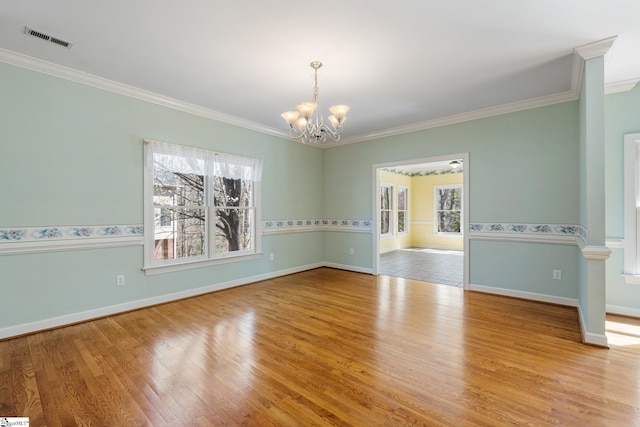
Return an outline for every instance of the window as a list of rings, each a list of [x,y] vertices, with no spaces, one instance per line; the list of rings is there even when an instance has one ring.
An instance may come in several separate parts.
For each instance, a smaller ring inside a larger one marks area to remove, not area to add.
[[[391,236],[393,233],[393,185],[382,183],[380,190],[381,197],[380,212],[380,236]]]
[[[408,231],[407,225],[408,217],[408,188],[403,186],[399,186],[397,192],[397,229],[398,233],[407,233]]]
[[[446,186],[434,186],[434,205],[435,209],[434,216],[436,220],[434,226],[434,232],[438,233],[461,234],[461,228],[462,194],[462,185],[448,185]]]
[[[258,201],[262,167],[262,161],[192,148],[150,141],[145,142],[145,269],[191,263],[244,257],[259,254],[259,235],[255,227],[259,222]]]
[[[640,168],[640,133],[625,135],[624,142],[624,201],[625,205],[624,214],[624,277],[627,284],[631,284],[640,285]]]

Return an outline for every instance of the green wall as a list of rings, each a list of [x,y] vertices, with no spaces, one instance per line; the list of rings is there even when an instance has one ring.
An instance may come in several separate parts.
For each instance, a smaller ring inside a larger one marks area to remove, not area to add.
[[[471,177],[470,206],[471,222],[511,222],[577,224],[579,213],[578,188],[578,113],[576,101],[560,104],[376,140],[341,146],[324,150],[325,173],[324,178],[325,206],[325,217],[353,218],[372,218],[372,166],[376,164],[432,157],[463,152],[470,152]]]
[[[0,227],[74,225],[142,224],[143,139],[152,139],[259,158],[265,161],[262,188],[262,220],[289,219],[373,219],[373,165],[469,152],[470,203],[468,207],[471,223],[581,224],[579,103],[575,101],[359,143],[349,144],[322,150],[102,90],[0,63],[0,201]],[[0,329],[204,287],[326,263],[366,270],[373,267],[374,234],[328,231],[263,235],[263,252],[275,254],[275,260],[261,259],[151,276],[142,273],[142,246],[0,256],[0,300],[9,302],[0,313]],[[478,240],[470,240],[470,280],[471,284],[578,299],[582,257],[577,247],[569,245]],[[630,93],[606,96],[606,141],[607,237],[622,237],[622,134],[639,131],[640,88]],[[629,289],[614,271],[620,267],[622,250],[616,250],[607,264],[607,303],[640,307],[640,289]],[[126,274],[127,286],[115,287],[115,274]],[[552,281],[552,269],[563,269],[563,281]]]
[[[464,167],[470,178],[470,222],[511,222],[518,223],[579,224],[578,141],[578,102],[560,104],[355,144],[350,144],[324,150],[324,181],[325,217],[373,219],[373,165],[469,152],[469,164]],[[470,284],[515,289],[577,299],[578,247],[540,243],[516,243],[471,240],[470,249]],[[370,255],[359,261],[358,267],[372,268],[374,240],[348,235],[325,235],[325,260],[339,264],[353,264],[353,258],[335,248],[356,245]],[[552,280],[552,269],[563,269],[564,279],[560,282]],[[508,263],[501,254],[510,254]],[[536,268],[522,269],[527,263]],[[547,253],[557,253],[558,257],[549,257]]]
[[[640,85],[636,85],[634,89],[629,92],[612,94],[605,97],[605,182],[606,194],[605,211],[606,237],[610,239],[624,239],[624,134],[640,133]],[[606,265],[606,282],[607,304],[622,307],[634,309],[636,313],[640,313],[640,286],[626,284],[622,275],[624,268],[624,251],[620,248],[612,248],[612,254]]]
[[[265,160],[262,187],[262,219],[317,219],[322,211],[322,150],[80,84],[0,63],[0,201],[0,228],[80,225],[143,224],[143,139],[151,139],[259,158]],[[316,264],[323,260],[323,237],[321,232],[264,235],[262,239],[264,256],[259,259],[146,277],[142,270],[143,248],[139,246],[0,256],[0,299],[3,304],[0,313],[0,329],[203,287],[227,283]],[[126,286],[115,287],[116,274],[126,274]],[[274,261],[268,261],[268,253],[275,253]]]

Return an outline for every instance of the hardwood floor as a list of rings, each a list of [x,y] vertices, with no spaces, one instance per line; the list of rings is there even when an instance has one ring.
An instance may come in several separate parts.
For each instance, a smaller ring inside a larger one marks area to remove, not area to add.
[[[420,282],[323,268],[59,329],[0,342],[0,416],[28,416],[32,426],[103,426],[340,425],[511,426],[515,425],[624,426],[640,425],[640,320],[610,317],[611,349],[581,345],[576,309],[472,292]]]

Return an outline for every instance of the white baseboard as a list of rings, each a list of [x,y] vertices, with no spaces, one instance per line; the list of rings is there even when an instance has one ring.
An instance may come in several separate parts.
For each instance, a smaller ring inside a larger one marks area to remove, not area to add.
[[[64,326],[151,306],[187,298],[212,292],[309,270],[322,267],[326,267],[368,274],[374,274],[373,269],[349,265],[326,262],[320,262],[297,267],[210,285],[198,288],[153,297],[75,313],[48,319],[8,327],[0,329],[0,339],[5,339],[31,333]],[[574,299],[507,289],[470,284],[469,290],[513,297],[568,306],[577,307],[584,343],[607,347],[607,336],[603,335],[587,333],[584,324],[578,300]],[[629,316],[640,317],[640,310],[626,307],[607,305],[607,312]]]
[[[587,332],[586,327],[586,323],[584,319],[580,305],[578,305],[578,314],[582,337],[585,344],[590,344],[603,347],[608,347],[608,340],[606,334],[596,334]]]
[[[469,290],[518,298],[537,301],[573,307],[578,307],[579,303],[577,299],[549,295],[516,290],[492,287],[481,285],[469,284]]]
[[[392,248],[381,249],[379,252],[381,254],[392,252],[396,250],[403,249],[401,248],[394,248],[396,247]]]
[[[578,317],[583,343],[604,347],[608,347],[608,343],[606,335],[587,332],[586,325],[578,299],[569,298],[514,290],[477,285],[471,284],[469,289],[475,291],[531,300],[573,307],[577,307]]]
[[[327,262],[325,262],[321,265],[326,267],[344,270],[362,273],[370,274],[374,274],[372,268],[366,268],[349,265],[340,264]]]
[[[441,250],[446,251],[459,252],[463,252],[463,247],[444,246],[430,245],[424,245],[416,244],[418,245],[413,245],[410,247],[415,247],[425,249]]]
[[[309,270],[325,266],[325,263],[315,263],[307,265],[245,278],[210,285],[203,287],[148,298],[65,315],[57,317],[8,327],[0,329],[0,339],[4,339],[45,330],[60,327],[129,311],[191,297],[242,285]]]
[[[621,306],[606,304],[606,313],[613,314],[625,316],[640,318],[640,309],[636,308]]]

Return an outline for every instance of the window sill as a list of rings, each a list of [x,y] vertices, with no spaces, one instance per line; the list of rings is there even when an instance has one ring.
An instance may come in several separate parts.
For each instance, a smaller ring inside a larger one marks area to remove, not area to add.
[[[206,267],[236,262],[258,259],[262,257],[262,252],[258,252],[250,254],[230,257],[193,261],[165,265],[145,267],[141,270],[145,271],[145,275],[153,275],[166,273],[186,270],[190,269]]]
[[[633,275],[623,274],[624,280],[625,278],[625,283],[631,285],[640,285],[640,275]]]

